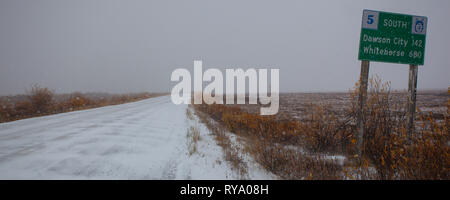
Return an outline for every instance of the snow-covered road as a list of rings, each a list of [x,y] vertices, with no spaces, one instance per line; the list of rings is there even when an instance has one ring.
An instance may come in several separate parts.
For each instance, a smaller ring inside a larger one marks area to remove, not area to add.
[[[214,138],[206,127],[200,123],[197,117],[189,119],[186,114],[187,105],[174,105],[170,100],[169,95],[125,104],[27,119],[0,124],[0,179],[238,179],[242,178],[259,179],[271,178],[262,170],[252,167],[249,174],[244,177],[233,171],[229,164],[223,160],[223,153],[221,147],[217,146]],[[191,127],[195,127],[199,130],[201,139],[198,143],[198,151],[192,155],[188,154],[188,143],[187,130]]]
[[[131,103],[41,117],[0,124],[0,179],[71,179],[75,178],[116,179],[167,179],[176,178],[170,170],[177,157],[184,154],[186,136],[186,105],[176,105],[172,104],[169,97],[165,96]]]

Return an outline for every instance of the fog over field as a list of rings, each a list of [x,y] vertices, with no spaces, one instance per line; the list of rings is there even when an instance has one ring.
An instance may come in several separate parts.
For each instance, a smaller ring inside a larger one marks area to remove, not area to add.
[[[347,91],[359,79],[360,63],[357,59],[362,10],[368,9],[428,16],[428,23],[425,65],[419,66],[418,89],[446,89],[450,84],[450,27],[448,23],[450,0],[385,0],[369,1],[355,0],[263,1],[259,0],[245,1],[232,0],[222,1],[195,0],[181,1],[153,0],[149,1],[87,0],[0,0],[0,95],[20,94],[34,83],[53,89],[58,93],[78,91],[85,92],[97,91],[118,93],[139,92],[168,92],[174,84],[170,80],[170,75],[174,69],[183,67],[192,71],[194,58],[203,60],[205,70],[212,67],[221,69],[243,67],[280,68],[280,92],[331,91]],[[407,89],[409,66],[403,65],[371,62],[370,75],[378,74],[385,80],[391,81],[393,89]]]

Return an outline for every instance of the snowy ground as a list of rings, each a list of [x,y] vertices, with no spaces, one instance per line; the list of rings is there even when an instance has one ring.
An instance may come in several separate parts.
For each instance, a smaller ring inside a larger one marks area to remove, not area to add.
[[[213,138],[205,126],[198,122],[197,118],[191,120],[186,117],[187,105],[174,105],[168,96],[164,96],[131,103],[28,119],[0,124],[0,179],[238,179],[242,178],[259,179],[269,179],[274,177],[261,170],[255,163],[250,163],[251,168],[247,177],[239,177],[238,173],[233,171],[223,158],[221,147],[217,146]],[[192,126],[197,126],[200,131],[201,139],[198,143],[198,152],[190,156],[187,150],[187,130]]]
[[[247,173],[243,175],[239,174],[236,170],[231,170],[230,163],[224,160],[223,149],[217,145],[213,135],[197,116],[194,116],[195,120],[189,120],[189,127],[197,127],[200,131],[200,140],[198,143],[198,152],[192,155],[189,161],[189,166],[196,166],[191,169],[195,177],[202,179],[251,179],[255,180],[277,179],[277,177],[271,173],[266,171],[247,154],[241,151],[239,156],[243,159],[247,167]],[[238,146],[238,149],[243,149],[242,144],[238,142],[235,135],[231,133],[227,133],[227,134],[231,141],[233,146]],[[188,108],[193,113],[192,108]]]

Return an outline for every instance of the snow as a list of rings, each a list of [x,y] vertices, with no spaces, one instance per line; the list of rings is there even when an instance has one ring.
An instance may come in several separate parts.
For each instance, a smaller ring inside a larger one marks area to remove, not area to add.
[[[0,179],[242,179],[224,160],[221,147],[217,146],[208,129],[196,119],[190,120],[186,115],[187,105],[174,105],[170,100],[169,95],[125,104],[59,114],[22,120],[0,124]],[[187,150],[188,139],[187,130],[192,126],[197,126],[200,131],[201,139],[198,143],[198,151],[190,156]],[[248,170],[255,173],[246,178],[265,179],[272,178],[260,170]]]
[[[277,179],[277,177],[271,173],[265,170],[251,158],[251,156],[241,151],[239,152],[244,161],[247,165],[247,173],[243,176],[238,172],[231,169],[230,163],[225,162],[222,148],[216,144],[214,137],[209,129],[202,123],[200,121],[197,116],[194,116],[195,119],[189,122],[190,126],[199,128],[201,140],[198,143],[198,153],[193,154],[189,160],[192,165],[197,165],[192,172],[195,176],[201,179],[228,179],[232,180],[239,179],[265,180],[270,179]],[[232,142],[232,145],[239,146],[238,148],[242,150],[241,144],[236,139],[237,136],[228,132],[227,135]],[[195,112],[189,107],[192,113]]]

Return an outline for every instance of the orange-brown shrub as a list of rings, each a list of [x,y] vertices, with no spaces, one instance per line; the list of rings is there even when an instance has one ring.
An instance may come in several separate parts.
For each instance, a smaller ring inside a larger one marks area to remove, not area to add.
[[[15,104],[14,110],[11,109],[8,114],[11,116],[9,117],[21,117],[30,115],[34,115],[35,114],[34,111],[35,110],[32,103],[28,101],[22,101]]]
[[[389,83],[381,84],[381,79],[372,79],[370,83],[370,88],[366,106],[364,126],[365,130],[364,135],[364,139],[363,158],[368,160],[369,164],[376,169],[375,179],[448,179],[450,174],[448,168],[450,165],[448,121],[449,117],[448,110],[444,120],[439,121],[433,120],[433,113],[419,115],[416,120],[415,130],[410,134],[408,132],[408,121],[406,109],[407,97],[405,95],[395,98],[391,95]],[[352,109],[351,113],[357,113],[357,91],[353,93]],[[353,115],[355,119],[357,115]]]
[[[84,96],[83,94],[79,93],[75,93],[70,96],[72,96],[68,101],[70,108],[75,109],[73,110],[85,108],[94,104],[94,101]]]
[[[285,146],[265,140],[253,140],[250,144],[250,154],[254,157],[256,161],[269,171],[284,179],[304,179],[325,180],[344,179],[342,172],[343,166],[339,165],[336,160],[324,158],[324,157],[318,154],[309,154],[293,148],[287,148]]]
[[[298,141],[298,122],[292,121],[288,121],[276,120],[274,116],[263,116],[242,111],[239,107],[231,107],[223,105],[216,105],[218,104],[211,105],[202,104],[194,106],[212,117],[215,120],[223,123],[228,130],[237,134],[250,136],[255,136],[259,138],[269,139],[275,142],[280,142],[292,144]]]
[[[352,162],[354,157],[357,129],[356,124],[358,111],[358,89],[354,90],[351,95],[350,109],[346,111],[344,118],[340,119],[331,112],[324,106],[311,105],[309,109],[309,119],[304,121],[280,120],[270,116],[262,116],[245,112],[239,108],[222,105],[196,105],[195,108],[207,114],[213,119],[224,125],[229,131],[248,138],[250,151],[256,161],[267,169],[283,178],[307,179],[310,172],[313,179],[332,179],[347,178],[348,171],[356,172],[356,174],[350,174],[351,178],[380,179],[450,179],[450,150],[449,122],[450,98],[447,104],[447,114],[436,120],[434,113],[425,114],[421,113],[416,120],[416,128],[412,135],[408,134],[408,122],[406,112],[406,96],[392,95],[389,83],[382,84],[380,79],[370,79],[369,90],[364,116],[364,124],[365,132],[364,137],[362,162]],[[332,160],[322,158],[323,153],[337,153],[346,155],[349,162],[343,166],[338,165]],[[306,152],[292,150],[292,146],[305,150]]]
[[[287,120],[279,120],[272,116],[262,116],[245,112],[237,107],[231,107],[223,105],[209,105],[203,104],[194,106],[196,110],[207,114],[216,121],[221,123],[227,130],[247,138],[247,150],[255,159],[259,163],[264,167],[273,173],[285,179],[340,179],[342,167],[331,159],[319,159],[318,155],[306,154],[298,149],[285,148],[289,145],[299,145],[304,138],[308,136],[302,133],[307,127],[299,122]],[[211,131],[217,128],[210,127]]]
[[[45,114],[50,112],[50,108],[52,104],[53,92],[52,92],[47,88],[43,88],[37,85],[33,85],[35,86],[32,86],[31,90],[28,95],[29,100],[31,103],[32,107],[32,111],[39,115],[40,114]]]
[[[351,153],[354,146],[354,140],[355,138],[353,134],[355,126],[350,123],[352,120],[347,118],[339,119],[333,112],[327,112],[327,105],[310,105],[309,111],[306,114],[309,115],[309,119],[300,123],[300,131],[302,139],[300,144],[310,152],[319,152],[346,153]]]
[[[88,95],[77,92],[70,94],[54,95],[52,91],[47,88],[43,88],[37,85],[33,85],[30,91],[26,91],[27,95],[23,97],[25,95],[18,95],[20,100],[16,100],[10,101],[9,97],[4,98],[0,98],[0,122],[5,122],[38,116],[59,113],[104,106],[109,105],[113,105],[146,99],[147,98],[160,96],[165,94],[138,93],[125,95],[114,95],[102,94],[105,96],[99,97],[89,97]]]

